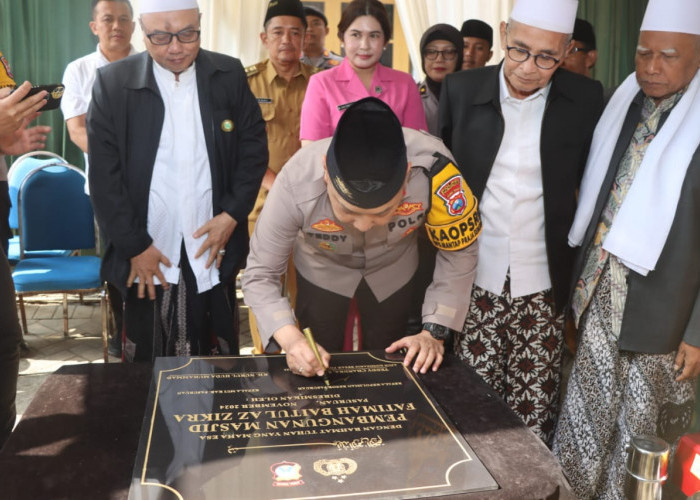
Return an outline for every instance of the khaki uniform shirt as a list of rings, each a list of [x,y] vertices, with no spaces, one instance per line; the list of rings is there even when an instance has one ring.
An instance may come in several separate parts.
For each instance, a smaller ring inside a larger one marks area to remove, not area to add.
[[[301,146],[299,137],[301,108],[310,76],[319,70],[300,62],[300,71],[288,82],[283,78],[278,76],[273,64],[268,59],[257,64],[246,68],[246,72],[249,86],[259,105],[265,122],[268,140],[269,160],[268,168],[278,174],[284,165]],[[250,221],[255,221],[259,214],[268,191],[261,187],[255,206],[249,217]]]
[[[418,261],[417,234],[441,207],[445,213],[450,207],[458,212],[468,206],[473,217],[478,222],[475,199],[454,166],[448,180],[431,190],[428,173],[437,160],[433,155],[437,151],[451,160],[451,154],[440,140],[424,132],[404,128],[408,160],[412,165],[404,197],[390,222],[363,233],[348,224],[337,221],[331,206],[324,177],[323,160],[332,138],[323,139],[308,145],[290,160],[275,182],[253,233],[250,252],[242,282],[245,301],[252,309],[258,321],[263,345],[267,344],[274,332],[283,326],[296,323],[288,299],[282,296],[280,277],[285,272],[289,255],[293,251],[295,264],[299,273],[314,285],[351,298],[363,277],[378,300],[383,301],[407,283],[415,273]],[[461,331],[468,310],[470,294],[477,262],[476,230],[472,233],[467,246],[455,251],[438,250],[432,285],[427,290],[422,310],[424,322],[432,322]],[[447,248],[451,233],[459,231],[455,228],[433,230],[434,239],[443,239]],[[469,195],[459,198],[457,191],[445,187],[462,186]],[[465,228],[473,219],[461,218],[458,226]]]

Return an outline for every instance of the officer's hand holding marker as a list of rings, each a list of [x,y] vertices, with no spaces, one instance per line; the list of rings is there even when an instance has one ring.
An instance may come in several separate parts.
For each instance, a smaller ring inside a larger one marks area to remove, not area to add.
[[[306,335],[301,332],[295,325],[285,325],[275,332],[274,338],[285,353],[289,369],[297,375],[308,377],[319,376],[324,377],[330,363],[331,355],[320,345],[314,342],[315,350],[312,346]]]

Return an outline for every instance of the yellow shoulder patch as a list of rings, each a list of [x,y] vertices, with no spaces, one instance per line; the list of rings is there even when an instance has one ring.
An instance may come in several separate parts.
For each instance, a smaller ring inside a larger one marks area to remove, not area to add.
[[[437,171],[431,171],[431,206],[426,218],[426,230],[432,245],[441,250],[453,251],[465,249],[472,244],[481,232],[482,226],[478,210],[478,203],[476,199],[455,165],[443,156],[436,165]]]
[[[245,69],[246,76],[249,77],[253,76],[257,74],[264,69],[265,65],[265,63],[264,62],[260,62],[253,65],[247,66]]]

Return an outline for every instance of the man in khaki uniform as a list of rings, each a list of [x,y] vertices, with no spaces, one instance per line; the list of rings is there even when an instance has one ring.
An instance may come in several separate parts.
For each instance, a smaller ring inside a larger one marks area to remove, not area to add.
[[[422,373],[439,367],[444,351],[443,342],[462,327],[468,308],[468,298],[476,267],[478,245],[474,244],[481,228],[476,201],[442,142],[427,133],[403,128],[387,104],[373,97],[354,102],[342,115],[333,137],[317,141],[305,147],[286,165],[273,186],[252,237],[250,252],[242,282],[245,300],[257,316],[264,345],[273,340],[286,351],[289,368],[304,376],[321,375],[331,359],[328,352],[342,350],[348,305],[353,296],[357,301],[363,333],[362,349],[408,350],[403,363]],[[418,265],[417,234],[426,226],[431,241],[438,249],[433,280],[426,292],[422,310],[423,327],[420,334],[405,336],[413,289],[413,277]],[[293,249],[297,274],[298,295],[295,311],[282,293],[280,280]],[[296,324],[297,318],[301,327],[311,327],[321,348],[323,367],[315,358]]]
[[[303,6],[299,0],[274,0],[269,3],[264,23],[264,31],[260,36],[268,52],[269,58],[246,69],[249,85],[259,104],[265,121],[268,140],[269,162],[254,208],[249,217],[249,230],[251,234],[269,191],[277,175],[287,161],[301,146],[299,138],[301,109],[310,76],[319,70],[299,61],[307,24]],[[294,268],[291,264],[285,282],[287,291],[293,302],[296,292]],[[250,325],[256,352],[261,352],[262,348],[258,341],[257,327],[254,316],[250,314]]]
[[[265,31],[260,35],[264,45],[268,52],[269,58],[246,69],[249,85],[259,104],[265,121],[268,139],[269,159],[268,167],[254,209],[249,218],[251,233],[268,192],[281,168],[301,146],[299,135],[301,108],[310,76],[318,70],[299,61],[306,27],[306,20],[302,4],[299,0],[272,0],[268,8],[264,25]]]

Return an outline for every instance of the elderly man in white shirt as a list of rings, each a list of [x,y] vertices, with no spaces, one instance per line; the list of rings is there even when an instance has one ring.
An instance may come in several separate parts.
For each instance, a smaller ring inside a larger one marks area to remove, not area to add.
[[[577,0],[518,0],[507,23],[500,25],[501,44],[506,52],[502,64],[453,73],[443,80],[439,119],[441,136],[452,151],[464,177],[479,199],[483,225],[477,270],[467,320],[456,341],[456,352],[488,382],[533,431],[548,443],[553,435],[557,414],[563,334],[563,320],[574,253],[567,247],[566,234],[575,210],[575,195],[586,158],[593,130],[603,106],[601,84],[558,68],[570,50]]]
[[[124,297],[124,331],[123,358],[128,361],[152,361],[156,356],[185,356],[238,353],[238,307],[236,302],[235,277],[248,251],[247,221],[268,163],[267,141],[261,112],[247,83],[240,60],[200,48],[200,14],[196,0],[141,0],[139,21],[144,34],[147,51],[98,69],[87,119],[90,164],[89,183],[95,214],[107,244],[102,266],[102,277],[119,287]]]

